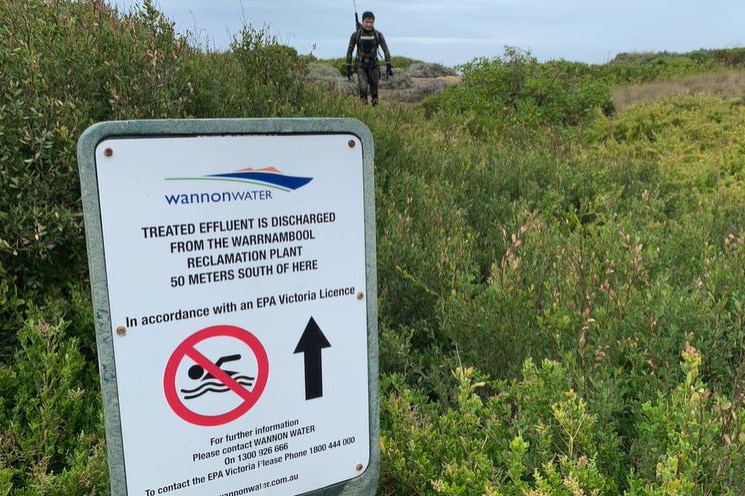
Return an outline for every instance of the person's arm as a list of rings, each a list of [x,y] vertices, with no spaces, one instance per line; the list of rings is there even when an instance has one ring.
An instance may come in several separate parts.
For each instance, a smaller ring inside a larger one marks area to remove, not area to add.
[[[346,61],[347,65],[351,65],[352,61],[352,55],[356,44],[357,32],[354,32],[350,38],[350,39],[346,55]]]
[[[357,32],[354,32],[350,38],[350,39],[346,55],[346,75],[347,79],[352,80],[352,55],[356,44]]]
[[[385,60],[387,64],[391,64],[391,56],[385,38],[382,33],[378,31],[378,36],[380,47],[382,48]]]
[[[378,32],[379,44],[383,51],[386,64],[386,76],[393,76],[393,72],[391,62],[391,56],[388,48],[387,43],[382,33]]]

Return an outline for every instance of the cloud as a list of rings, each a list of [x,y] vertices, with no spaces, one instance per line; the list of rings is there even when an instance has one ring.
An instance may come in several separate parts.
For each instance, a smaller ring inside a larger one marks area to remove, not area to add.
[[[475,44],[477,45],[491,43],[501,43],[503,40],[495,38],[453,37],[399,37],[401,36],[392,38],[392,41],[410,44],[435,45],[450,45],[455,44],[462,45]]]
[[[197,42],[206,41],[211,48],[223,50],[244,25],[266,30],[267,34],[305,54],[311,51],[319,58],[335,58],[343,55],[354,26],[354,1],[358,12],[371,9],[377,16],[376,27],[384,33],[393,54],[421,60],[453,65],[481,57],[500,55],[504,46],[513,46],[529,51],[540,60],[562,59],[601,64],[618,52],[641,51],[688,51],[700,48],[730,48],[738,45],[745,39],[741,21],[745,16],[745,0],[677,0],[673,8],[671,1],[639,0],[487,0],[354,0],[271,0],[156,0],[155,6],[175,23],[179,33],[190,31]],[[126,11],[141,0],[108,0]]]

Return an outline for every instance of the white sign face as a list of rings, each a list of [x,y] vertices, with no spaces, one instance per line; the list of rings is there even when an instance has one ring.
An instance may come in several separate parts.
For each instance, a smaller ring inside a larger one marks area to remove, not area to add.
[[[95,155],[127,489],[128,495],[302,494],[360,476],[370,463],[367,320],[362,142],[351,134],[313,135],[252,135],[106,139],[96,147]]]

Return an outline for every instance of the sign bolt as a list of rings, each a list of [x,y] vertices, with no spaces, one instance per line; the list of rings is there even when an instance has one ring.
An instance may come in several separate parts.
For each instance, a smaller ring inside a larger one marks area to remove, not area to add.
[[[364,467],[363,464],[359,463],[356,466],[356,470],[358,471],[362,471]]]
[[[354,140],[350,140],[348,141],[348,145],[350,148],[354,148],[356,144]]]
[[[111,148],[106,148],[104,151],[104,156],[109,157],[113,156],[113,149]]]
[[[358,292],[357,295],[357,299],[360,300],[364,299],[364,293],[360,292]]]
[[[117,326],[116,333],[120,336],[126,336],[127,332],[126,328],[123,326],[119,326],[118,328]]]

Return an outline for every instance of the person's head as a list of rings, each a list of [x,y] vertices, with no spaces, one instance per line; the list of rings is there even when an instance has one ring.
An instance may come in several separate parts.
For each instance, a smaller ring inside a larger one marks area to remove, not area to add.
[[[362,23],[363,29],[367,30],[368,31],[372,29],[374,25],[375,18],[374,14],[370,11],[365,11],[362,15]]]

